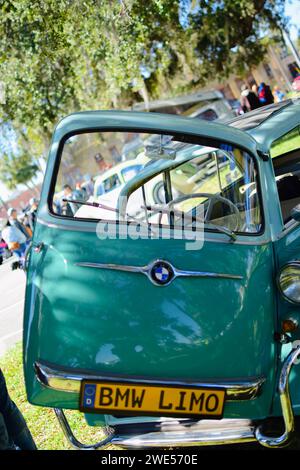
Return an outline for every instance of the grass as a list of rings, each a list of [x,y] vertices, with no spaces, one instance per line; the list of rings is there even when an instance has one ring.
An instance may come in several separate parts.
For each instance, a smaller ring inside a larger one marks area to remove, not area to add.
[[[38,449],[51,450],[69,450],[72,448],[68,443],[61,429],[53,410],[49,409],[30,405],[27,400],[24,383],[22,360],[22,346],[20,342],[8,352],[5,356],[0,358],[0,366],[5,376],[10,396],[20,409],[35,440]],[[83,414],[77,411],[66,410],[68,420],[75,435],[81,442],[88,443],[96,442],[103,438],[103,434],[100,428],[88,426],[85,422]]]
[[[59,425],[56,417],[52,409],[44,408],[30,405],[27,400],[24,386],[22,360],[22,347],[20,342],[16,346],[9,350],[5,356],[0,358],[0,366],[5,376],[10,395],[21,411],[33,436],[39,450],[71,450],[72,448],[68,443]],[[104,437],[101,428],[94,428],[86,425],[82,412],[67,410],[66,413],[68,420],[75,435],[80,441],[87,443],[97,442]],[[240,446],[232,445],[227,446],[227,448],[250,450],[262,450],[264,449],[254,442]],[[287,449],[295,449],[299,450],[299,440],[294,447],[291,446]],[[214,446],[203,449],[214,450],[220,449]],[[118,450],[117,446],[110,446],[109,450]]]
[[[296,150],[300,148],[300,136],[297,130],[292,133],[288,134],[289,138],[283,138],[279,139],[277,144],[273,145],[271,149],[271,157],[273,158],[291,151]]]

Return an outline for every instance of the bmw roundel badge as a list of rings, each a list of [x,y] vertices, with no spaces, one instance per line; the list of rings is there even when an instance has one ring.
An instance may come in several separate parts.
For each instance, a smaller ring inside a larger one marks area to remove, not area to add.
[[[160,260],[155,262],[151,268],[150,272],[150,276],[153,283],[160,286],[164,286],[167,285],[173,280],[174,276],[174,271],[172,266],[168,263]]]

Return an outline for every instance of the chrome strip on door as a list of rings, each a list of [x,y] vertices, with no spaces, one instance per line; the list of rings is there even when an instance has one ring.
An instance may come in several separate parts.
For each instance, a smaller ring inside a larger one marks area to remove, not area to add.
[[[125,265],[105,263],[99,263],[83,262],[75,263],[76,266],[91,268],[113,270],[123,271],[127,272],[136,273],[140,273],[146,275],[151,282],[156,285],[159,285],[151,275],[152,270],[156,264],[162,263],[167,264],[171,268],[173,275],[169,282],[164,284],[165,286],[170,284],[175,278],[180,277],[188,277],[211,278],[219,278],[240,280],[244,278],[239,275],[230,274],[226,273],[220,273],[204,271],[196,271],[182,270],[175,268],[169,261],[158,259],[151,262],[145,266],[139,266]]]

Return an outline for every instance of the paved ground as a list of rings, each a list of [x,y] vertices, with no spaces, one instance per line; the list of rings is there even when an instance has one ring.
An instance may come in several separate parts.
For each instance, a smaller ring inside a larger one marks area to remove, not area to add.
[[[11,271],[11,258],[2,265],[0,267],[0,356],[4,354],[11,346],[21,339],[22,335],[23,308],[25,285],[25,274],[22,270]]]

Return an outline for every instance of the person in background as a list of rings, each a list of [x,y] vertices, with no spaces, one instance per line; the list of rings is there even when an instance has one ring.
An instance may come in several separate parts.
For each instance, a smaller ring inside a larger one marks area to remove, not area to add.
[[[89,174],[86,174],[84,177],[84,181],[81,186],[82,189],[85,189],[86,192],[88,197],[94,196],[93,195],[94,191],[94,182],[92,178]]]
[[[30,207],[29,214],[29,222],[31,230],[33,231],[35,225],[37,213],[38,203],[39,201],[35,198],[31,198],[29,202]]]
[[[32,232],[30,228],[28,227],[27,227],[18,220],[17,213],[16,209],[12,208],[9,208],[7,212],[9,219],[9,221],[11,226],[15,226],[21,233],[23,233],[26,239],[26,241],[30,241],[30,240],[32,236]]]
[[[281,91],[277,85],[273,87],[273,94],[275,103],[277,103],[283,101],[285,97],[285,94]]]
[[[83,201],[85,202],[88,198],[87,192],[80,182],[77,182],[75,186],[75,189],[73,193],[73,198],[77,200]]]
[[[249,89],[247,85],[243,85],[241,89],[241,97],[240,102],[243,113],[245,113],[258,108],[260,107],[260,102],[257,96],[253,91]]]
[[[256,84],[254,83],[251,88],[252,92],[258,97],[258,88]]]
[[[4,241],[5,241],[7,245],[9,250],[17,257],[17,261],[14,261],[11,266],[12,270],[23,267],[23,264],[27,247],[27,242],[26,237],[16,226],[11,224],[9,220],[2,219],[1,224],[2,222],[2,237]]]
[[[65,184],[63,188],[63,197],[60,203],[61,209],[61,214],[68,217],[73,217],[74,214],[73,209],[73,205],[69,202],[68,202],[63,199],[71,200],[73,197],[73,192],[71,186],[67,184]]]
[[[104,173],[104,172],[112,167],[112,164],[105,161],[104,157],[99,153],[97,153],[94,157],[96,163],[100,171],[100,174]]]
[[[269,86],[262,82],[259,87],[258,90],[258,97],[260,102],[262,106],[268,105],[274,103],[274,97]]]
[[[0,265],[2,264],[5,258],[6,254],[7,245],[5,241],[2,239],[1,232],[0,235]]]
[[[18,215],[18,220],[26,229],[28,233],[32,233],[30,222],[30,217],[29,212],[24,211],[24,212]]]
[[[4,375],[0,368],[0,450],[38,450],[32,436],[28,428],[25,420],[22,414],[16,405],[11,399],[8,392]]]
[[[63,193],[64,193],[63,197],[61,201],[61,215],[63,215],[67,217],[73,217],[76,212],[80,206],[74,202],[73,204],[72,200],[80,200],[82,199],[78,197],[78,192],[77,194],[75,189],[74,192],[70,185],[66,184],[65,184],[63,188]]]

